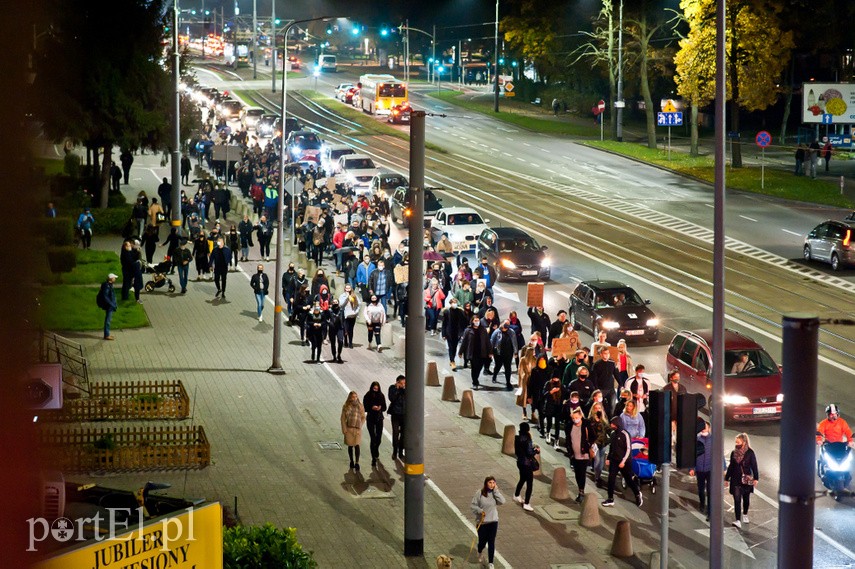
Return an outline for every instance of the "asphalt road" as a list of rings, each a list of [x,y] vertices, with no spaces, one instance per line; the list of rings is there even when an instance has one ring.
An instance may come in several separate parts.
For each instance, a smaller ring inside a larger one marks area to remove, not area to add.
[[[448,154],[428,153],[427,183],[447,188],[441,196],[445,205],[475,206],[492,224],[507,223],[526,229],[549,247],[554,269],[544,302],[550,314],[567,307],[567,297],[579,279],[612,278],[626,282],[651,302],[663,324],[662,345],[630,347],[630,352],[657,380],[664,374],[666,345],[674,331],[711,326],[710,244],[712,219],[711,187],[560,139],[523,131],[485,117],[457,110],[442,102],[413,94],[414,106],[450,116],[428,118],[427,140],[449,150]],[[852,316],[851,290],[855,277],[853,270],[835,274],[817,264],[799,273],[800,263],[786,263],[801,256],[802,235],[822,219],[841,217],[843,212],[821,207],[783,202],[759,196],[729,191],[727,204],[728,264],[728,327],[743,331],[763,344],[780,364],[780,315],[791,310],[814,310],[825,316]],[[730,566],[774,567],[776,551],[777,503],[780,440],[777,425],[737,425],[751,435],[761,468],[761,480],[752,507],[750,526],[739,533],[728,528],[726,540]],[[815,566],[828,567],[855,563],[855,535],[845,530],[855,521],[850,503],[819,498],[816,509]],[[839,401],[851,423],[852,414],[847,407],[855,333],[844,328],[824,330],[822,335],[818,418],[826,401]],[[317,128],[328,139],[348,143],[372,154],[383,167],[407,173],[406,142],[388,138],[372,141],[331,131],[338,119],[311,107],[289,102],[289,110]],[[687,540],[673,544],[675,558],[685,560],[697,555],[708,534],[703,518],[692,511],[693,488],[687,476],[675,475],[671,499],[684,506],[673,523]],[[502,317],[512,309],[524,314],[525,284],[501,283],[496,302]],[[502,421],[517,422],[519,413],[508,393],[497,391],[483,394]],[[447,368],[440,338],[427,338],[427,351]],[[319,78],[319,91],[356,76],[340,73]],[[240,89],[268,89],[269,81],[241,83]],[[293,88],[313,88],[313,80],[294,80]],[[736,429],[725,432],[725,446],[729,448]],[[219,82],[200,73],[202,82],[219,87]],[[469,377],[458,371],[458,381],[465,385]]]

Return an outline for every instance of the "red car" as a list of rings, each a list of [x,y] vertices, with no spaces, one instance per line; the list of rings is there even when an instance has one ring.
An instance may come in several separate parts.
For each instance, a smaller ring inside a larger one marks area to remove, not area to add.
[[[293,70],[299,70],[301,67],[301,63],[299,59],[295,56],[289,56],[288,60],[289,60],[290,69]]]
[[[731,330],[725,330],[725,387],[724,392],[725,418],[734,421],[764,421],[780,419],[783,397],[781,390],[782,370],[761,346],[749,337]],[[668,369],[676,369],[680,372],[681,380],[690,392],[704,392],[712,389],[711,356],[712,330],[707,330],[679,331],[670,343],[666,358]]]
[[[387,122],[394,124],[410,124],[412,109],[408,102],[392,107]]]
[[[352,87],[346,90],[343,96],[343,100],[346,104],[353,105],[353,100],[355,96],[359,93],[359,88],[355,87]]]

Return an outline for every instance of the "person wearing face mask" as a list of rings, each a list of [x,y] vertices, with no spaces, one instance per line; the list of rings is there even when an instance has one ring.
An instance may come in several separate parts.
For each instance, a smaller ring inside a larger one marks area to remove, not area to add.
[[[295,314],[295,323],[299,326],[301,339],[301,344],[305,346],[307,344],[306,339],[306,326],[311,307],[311,297],[308,290],[307,285],[301,285],[294,299],[294,303],[293,307]]]
[[[681,393],[687,393],[687,388],[680,383],[680,375],[678,369],[672,369],[667,374],[667,379],[668,383],[662,388],[662,391],[671,391],[670,404],[671,409],[670,409],[672,420],[672,441],[676,441],[676,424],[678,395]]]
[[[426,330],[430,331],[431,337],[437,334],[437,324],[438,316],[443,307],[445,296],[436,278],[432,278],[424,292],[423,297],[425,304],[425,308]]]
[[[376,466],[379,459],[379,448],[382,441],[384,417],[387,406],[386,398],[381,389],[378,381],[372,382],[368,391],[363,398],[363,406],[367,414],[366,419],[370,440],[370,449],[372,460],[372,467]]]
[[[225,301],[226,284],[229,264],[231,257],[231,251],[225,246],[224,239],[221,237],[217,239],[216,246],[210,255],[209,264],[213,268],[214,276],[214,280],[217,290],[215,298],[220,297]]]
[[[321,359],[321,350],[327,330],[327,321],[326,314],[316,302],[312,307],[306,321],[306,332],[311,348],[311,362],[320,363]]]
[[[360,302],[359,298],[350,284],[346,284],[343,292],[338,299],[340,307],[342,307],[344,328],[344,345],[349,348],[353,349],[353,338],[356,320],[359,314]]]
[[[367,328],[368,338],[368,342],[367,349],[371,350],[371,345],[372,339],[376,341],[377,352],[380,353],[382,349],[381,342],[381,330],[386,321],[386,312],[380,304],[376,295],[371,295],[370,301],[365,307],[364,312],[364,316]]]
[[[486,329],[481,324],[480,318],[477,315],[472,317],[470,325],[464,332],[460,346],[459,355],[467,358],[471,363],[471,376],[473,389],[478,390],[480,387],[479,379],[481,372],[489,362],[490,358],[490,348],[489,335]]]
[[[730,461],[725,476],[725,486],[729,486],[729,490],[734,499],[735,513],[735,520],[731,525],[740,529],[743,523],[749,523],[748,514],[750,503],[750,497],[759,479],[759,471],[755,453],[750,447],[748,435],[744,432],[735,436],[734,450],[730,453]]]
[[[293,311],[292,307],[293,303],[293,299],[296,293],[296,280],[297,274],[293,262],[290,262],[288,268],[283,272],[281,285],[283,297],[286,309],[286,313],[289,317],[289,326],[293,320]]]
[[[591,408],[588,414],[588,419],[595,434],[596,452],[592,458],[593,479],[598,488],[602,488],[601,474],[605,464],[605,459],[612,430],[602,404],[602,395],[596,390],[592,396],[592,403]]]
[[[358,265],[356,269],[355,280],[355,288],[361,292],[362,300],[365,301],[369,300],[370,296],[368,286],[368,278],[376,269],[376,265],[371,260],[370,255],[366,253],[363,257],[363,262]]]
[[[269,287],[269,279],[268,275],[264,273],[264,266],[260,264],[257,267],[257,272],[251,277],[250,282],[251,288],[253,289],[257,303],[257,315],[259,323],[263,321],[262,312],[264,307],[265,297],[267,296]]]
[[[564,398],[564,395],[559,377],[552,377],[548,383],[544,386],[543,393],[543,412],[546,422],[546,440],[547,444],[552,444],[555,450],[559,450],[559,444],[562,406]],[[554,435],[550,432],[553,431],[554,424]]]
[[[637,480],[633,474],[631,467],[631,438],[629,434],[623,427],[620,417],[615,416],[610,419],[610,425],[613,429],[609,444],[610,449],[606,461],[609,471],[607,490],[607,499],[600,504],[604,507],[614,507],[614,492],[618,473],[622,475],[626,484],[636,496],[636,505],[640,508],[643,504],[643,498]]]
[[[539,465],[536,457],[540,450],[538,446],[533,444],[528,422],[524,422],[519,425],[519,433],[515,437],[514,443],[515,453],[519,475],[518,482],[515,489],[514,500],[523,505],[523,509],[527,511],[534,511],[530,504],[533,482],[533,473],[539,469]],[[524,497],[521,497],[521,491],[525,484],[526,490]]]
[[[566,433],[567,449],[578,490],[578,494],[575,501],[581,504],[585,494],[586,478],[586,472],[592,456],[596,455],[596,444],[597,436],[589,420],[584,418],[581,408],[574,408],[570,414],[570,419],[567,423]]]
[[[611,359],[608,347],[602,347],[599,352],[600,358],[591,366],[590,377],[594,385],[602,392],[604,399],[604,406],[609,413],[614,406],[615,392],[619,377],[615,363]]]
[[[704,428],[697,436],[697,454],[695,467],[689,471],[690,476],[696,476],[699,504],[699,511],[707,516],[707,520],[709,520],[710,479],[712,466],[712,438],[710,435],[711,428],[709,422],[704,422]]]
[[[387,269],[385,259],[381,258],[377,261],[376,268],[369,276],[367,285],[370,293],[377,296],[380,305],[386,311],[388,299],[394,289],[394,278],[391,269]]]
[[[446,342],[452,371],[457,369],[455,359],[460,338],[466,329],[467,323],[466,317],[463,311],[459,306],[455,298],[451,298],[447,306],[442,312],[442,337]]]
[[[316,273],[311,282],[310,291],[312,295],[317,295],[320,291],[321,286],[326,286],[329,290],[329,282],[327,278],[323,269],[319,268]]]
[[[338,299],[333,299],[331,303],[328,315],[328,326],[327,335],[329,340],[333,362],[342,363],[341,353],[345,342],[345,334],[344,311],[342,310]]]
[[[540,436],[545,438],[544,425],[544,415],[542,407],[543,399],[543,390],[549,380],[549,373],[547,362],[547,358],[545,354],[540,354],[537,358],[529,379],[527,388],[528,402],[531,406],[532,413],[531,420],[537,422]],[[537,417],[534,416],[536,411]]]
[[[516,335],[509,327],[509,323],[506,319],[491,335],[490,342],[495,358],[495,366],[493,371],[492,382],[497,384],[497,376],[503,367],[506,381],[506,389],[511,391],[512,385],[510,380],[511,374],[511,363],[518,350]]]
[[[240,261],[248,261],[249,248],[253,246],[252,236],[253,226],[247,214],[244,214],[242,221],[238,225],[238,231],[240,238]]]
[[[583,412],[587,412],[591,404],[591,397],[596,388],[589,379],[589,370],[583,366],[578,369],[576,379],[567,385],[567,389],[571,392],[577,392]],[[565,369],[565,376],[567,375]]]
[[[586,363],[584,350],[579,349],[575,351],[574,359],[573,357],[567,365],[562,379],[563,384],[568,385],[577,379],[579,370],[584,367],[588,372],[589,369]]]
[[[551,323],[549,317],[545,312],[542,306],[536,307],[529,307],[527,313],[531,322],[531,333],[539,332],[542,339],[546,340],[548,337],[548,331]]]

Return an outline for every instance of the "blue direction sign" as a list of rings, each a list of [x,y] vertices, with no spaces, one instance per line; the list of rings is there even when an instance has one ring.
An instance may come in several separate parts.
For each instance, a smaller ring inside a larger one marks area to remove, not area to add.
[[[771,136],[769,132],[765,131],[759,131],[755,138],[756,143],[759,147],[764,148],[771,144]]]
[[[683,112],[657,112],[657,122],[658,126],[681,126],[683,123]]]
[[[832,124],[833,120],[833,115],[829,113],[823,113],[822,116],[822,124]]]

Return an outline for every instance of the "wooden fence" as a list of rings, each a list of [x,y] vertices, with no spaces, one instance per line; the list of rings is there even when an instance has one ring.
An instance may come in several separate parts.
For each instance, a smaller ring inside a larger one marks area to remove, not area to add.
[[[137,471],[148,470],[204,468],[210,464],[210,444],[202,426],[179,426],[75,429],[44,426],[40,434],[40,451],[44,453],[43,462],[57,469],[67,472]]]
[[[90,384],[90,397],[78,399],[66,399],[61,410],[45,412],[41,414],[42,420],[53,421],[76,422],[120,420],[160,419],[180,420],[189,417],[189,397],[185,388],[180,380],[167,381],[107,382]]]
[[[40,360],[51,363],[61,363],[63,370],[63,382],[68,386],[78,389],[83,392],[89,392],[89,372],[88,361],[85,356],[82,345],[52,332],[43,332],[40,342],[41,349]]]

